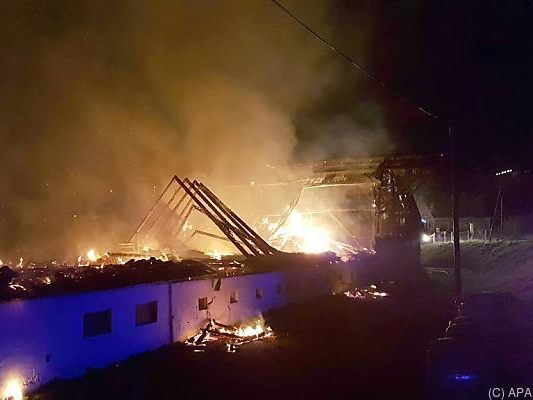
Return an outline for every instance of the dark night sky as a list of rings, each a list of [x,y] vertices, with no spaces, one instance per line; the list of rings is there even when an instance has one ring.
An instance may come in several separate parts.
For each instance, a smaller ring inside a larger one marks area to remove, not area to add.
[[[531,165],[530,149],[533,144],[533,119],[530,109],[533,102],[533,4],[529,1],[495,1],[338,1],[339,18],[343,24],[349,24],[363,13],[374,21],[366,57],[362,62],[377,76],[390,83],[400,91],[440,116],[440,121],[429,121],[392,96],[370,87],[372,83],[357,81],[365,88],[365,92],[386,109],[388,131],[398,150],[403,152],[424,151],[446,147],[440,139],[448,118],[453,118],[459,145],[461,161],[468,166],[482,165],[497,168],[510,164],[514,166]],[[347,39],[339,40],[349,54],[350,48]]]
[[[428,118],[392,94],[378,87],[299,27],[268,0],[245,0],[174,2],[165,0],[129,1],[20,0],[0,4],[0,141],[4,163],[0,173],[0,254],[59,253],[67,246],[79,252],[110,233],[112,242],[122,238],[137,217],[173,173],[194,175],[212,182],[259,179],[266,164],[282,165],[303,159],[415,152],[446,153],[446,120],[452,115],[463,165],[496,168],[531,166],[533,83],[533,6],[529,0],[454,1],[388,0],[285,0],[287,7],[381,79],[440,116],[437,120]]]

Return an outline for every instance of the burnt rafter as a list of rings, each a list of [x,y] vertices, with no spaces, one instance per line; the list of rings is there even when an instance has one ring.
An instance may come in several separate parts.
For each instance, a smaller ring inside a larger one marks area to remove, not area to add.
[[[406,185],[401,185],[395,175],[394,170],[380,166],[376,172],[375,176],[380,182],[374,186],[376,237],[385,238],[418,238],[420,230],[420,215],[412,194]]]
[[[252,254],[259,255],[259,251],[252,246],[246,241],[238,230],[237,231],[233,230],[231,224],[225,222],[221,212],[210,202],[202,191],[198,189],[197,185],[186,178],[183,182],[179,178],[175,177],[178,182],[187,192],[204,212],[231,241],[234,245],[236,247],[247,257],[251,254],[237,241],[236,236],[243,241]]]
[[[444,168],[445,161],[441,155],[403,155],[397,156],[336,160],[327,160],[312,166],[313,176],[308,181],[305,187],[316,187],[366,184],[371,185],[374,195],[374,205],[375,209],[374,220],[376,238],[389,238],[418,239],[421,232],[420,215],[411,191],[411,187],[416,180],[429,177],[437,173]]]
[[[421,232],[420,215],[412,194],[411,190],[415,182],[420,179],[425,179],[434,175],[444,168],[445,161],[442,155],[402,155],[396,156],[334,160],[326,160],[312,165],[312,175],[306,179],[304,189],[311,189],[321,187],[360,185],[366,185],[372,189],[374,198],[374,232],[376,240],[384,238],[393,239],[418,240]]]
[[[374,182],[376,178],[380,179],[377,175],[380,170],[386,169],[392,172],[396,178],[400,178],[404,184],[419,178],[429,177],[437,173],[444,168],[445,161],[442,155],[410,155],[364,158],[354,159],[326,160],[319,163],[314,163],[311,165],[312,177],[307,179],[306,186],[331,186],[370,183]]]
[[[262,252],[266,254],[274,253],[278,251],[271,246],[259,235],[243,220],[218,198],[202,183],[198,183],[199,187],[204,191],[232,222],[235,226],[239,228]]]
[[[176,242],[183,244],[192,238],[196,232],[186,240],[183,232],[191,213],[198,211],[214,223],[224,236],[209,234],[213,238],[230,241],[245,257],[274,254],[278,252],[264,240],[243,220],[223,202],[204,184],[195,180],[182,179],[174,175],[154,204],[144,217],[132,236],[130,242],[134,248],[139,248],[144,241],[152,236],[156,236],[160,242],[167,243]],[[204,234],[207,232],[198,232]]]

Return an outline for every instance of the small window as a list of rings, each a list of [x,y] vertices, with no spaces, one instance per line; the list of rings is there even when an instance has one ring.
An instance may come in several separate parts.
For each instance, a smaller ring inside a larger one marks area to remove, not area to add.
[[[135,305],[135,322],[136,326],[151,324],[157,322],[157,301],[154,301],[142,304]]]
[[[111,317],[111,309],[107,309],[102,311],[84,314],[83,325],[83,337],[90,337],[110,333],[112,328]]]
[[[256,298],[261,299],[259,298],[263,298],[263,289],[261,288],[256,288]]]
[[[278,284],[276,287],[276,292],[278,295],[283,293],[283,289],[281,284]]]
[[[198,309],[201,310],[207,310],[208,308],[208,304],[207,297],[203,297],[198,299]]]
[[[230,304],[237,303],[238,301],[238,295],[237,291],[232,291],[230,294]]]

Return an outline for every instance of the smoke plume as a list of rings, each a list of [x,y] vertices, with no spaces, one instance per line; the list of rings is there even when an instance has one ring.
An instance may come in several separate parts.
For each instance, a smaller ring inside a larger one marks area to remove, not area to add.
[[[297,141],[293,120],[315,106],[325,91],[331,92],[338,84],[338,63],[325,48],[319,45],[268,1],[213,1],[203,0],[175,2],[160,0],[138,2],[97,0],[89,2],[64,0],[7,2],[2,5],[0,31],[3,55],[0,60],[0,143],[3,159],[0,175],[0,253],[4,258],[24,256],[40,259],[83,253],[89,246],[104,247],[126,239],[135,222],[173,174],[194,176],[216,185],[260,179],[267,165],[286,165],[291,162]],[[287,1],[288,5],[303,10],[305,18],[327,34],[332,17],[330,1],[303,3]],[[345,133],[338,145],[345,146],[349,139]]]

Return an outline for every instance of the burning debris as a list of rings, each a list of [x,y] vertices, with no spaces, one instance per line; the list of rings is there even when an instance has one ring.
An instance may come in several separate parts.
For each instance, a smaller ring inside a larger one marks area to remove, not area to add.
[[[12,269],[6,266],[0,267],[0,301],[18,298],[31,298],[39,296],[71,292],[102,290],[138,284],[170,280],[190,279],[196,277],[217,274],[207,264],[192,260],[184,260],[179,262],[159,260],[155,258],[144,260],[131,260],[121,265],[103,265],[97,268],[73,266],[69,267],[53,266],[27,267],[23,269]]]
[[[268,242],[278,249],[283,250],[294,251],[302,253],[315,254],[327,252],[332,252],[344,256],[354,256],[361,252],[368,251],[368,249],[358,244],[357,246],[334,239],[334,234],[330,227],[320,219],[316,218],[316,214],[322,212],[309,212],[305,213],[297,210],[291,205],[277,223],[273,223],[269,218],[265,218],[261,221],[260,228],[268,233]],[[340,225],[341,229],[346,233],[347,229],[337,218],[332,217],[336,224]],[[349,234],[351,242],[357,242],[353,236]],[[333,215],[331,211],[327,210],[323,212]]]
[[[316,254],[330,252],[349,257],[353,257],[362,252],[368,252],[367,248],[359,245],[355,246],[333,239],[333,234],[327,226],[311,212],[304,212],[295,210],[299,197],[294,200],[283,215],[276,220],[271,220],[267,217],[263,218],[260,224],[253,226],[264,234],[267,239],[263,239],[257,232],[232,210],[205,185],[195,180],[182,179],[174,175],[155,203],[145,216],[126,245],[134,253],[148,244],[155,248],[163,248],[174,251],[180,256],[190,258],[197,258],[201,254],[191,255],[196,251],[189,247],[194,243],[204,243],[202,256],[216,260],[241,254],[244,258],[276,255],[285,251],[312,254]],[[327,209],[326,213],[344,233],[349,233],[347,228],[334,216],[331,210]],[[357,242],[354,236],[349,234],[350,242]],[[216,231],[209,231],[214,227]]]
[[[97,254],[94,249],[90,249],[87,253],[87,257],[88,261],[92,262],[96,262],[100,257]]]
[[[351,290],[347,291],[342,294],[347,297],[352,299],[363,300],[379,300],[389,296],[389,293],[379,288],[375,284],[371,284],[368,288],[355,288]]]
[[[327,231],[292,209],[277,227],[271,229],[270,243],[280,239],[282,246],[289,241],[296,245],[297,254],[278,250],[264,239],[202,183],[195,180],[183,179],[174,176],[152,208],[143,219],[129,242],[121,245],[123,252],[103,252],[93,247],[73,262],[53,260],[42,264],[36,264],[21,257],[17,265],[5,266],[0,269],[0,301],[18,298],[27,298],[68,292],[102,290],[138,284],[169,280],[190,279],[197,276],[216,275],[220,277],[285,269],[325,266],[345,261],[353,261],[368,252],[331,239]],[[233,245],[240,255],[225,255],[222,246],[212,247],[205,253],[189,249],[187,244],[194,236],[202,236],[221,241],[226,245]],[[193,212],[215,225],[223,235],[192,228],[188,218]],[[342,258],[336,255],[344,252],[350,255]],[[163,247],[156,243],[167,243]],[[171,241],[177,246],[170,246]]]
[[[20,380],[16,378],[13,378],[6,382],[3,386],[1,390],[0,399],[5,400],[22,400],[24,396],[23,393],[23,386]]]
[[[196,335],[185,342],[187,345],[193,347],[194,352],[203,352],[209,349],[218,349],[222,347],[228,352],[233,353],[242,345],[253,341],[262,340],[275,337],[271,327],[265,325],[265,321],[261,317],[249,324],[237,326],[230,326],[222,324],[212,319],[208,322],[205,328]]]
[[[321,267],[326,268],[343,260],[334,253],[308,254],[280,253],[274,255],[251,257],[243,260],[233,257],[217,259],[200,259],[196,260],[166,261],[153,257],[146,259],[131,259],[126,262],[118,258],[116,264],[110,264],[112,258],[102,262],[103,258],[97,264],[91,265],[84,264],[62,265],[53,262],[40,265],[30,263],[23,268],[4,266],[0,267],[0,301],[22,298],[31,298],[56,294],[110,289],[146,283],[175,280],[189,280],[193,278],[209,276],[226,277],[271,271]]]

